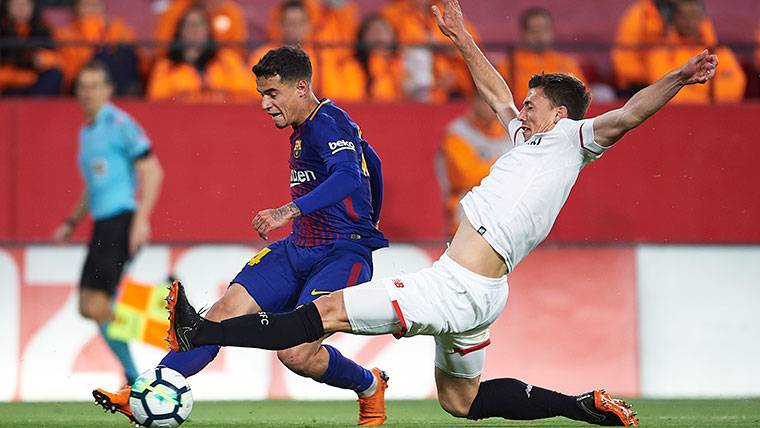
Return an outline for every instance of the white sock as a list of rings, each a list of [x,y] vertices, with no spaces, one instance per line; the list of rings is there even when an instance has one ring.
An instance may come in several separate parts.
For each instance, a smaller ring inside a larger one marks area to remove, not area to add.
[[[366,389],[363,391],[357,393],[361,397],[368,397],[372,395],[376,392],[378,384],[377,377],[373,375],[373,381],[371,385]]]

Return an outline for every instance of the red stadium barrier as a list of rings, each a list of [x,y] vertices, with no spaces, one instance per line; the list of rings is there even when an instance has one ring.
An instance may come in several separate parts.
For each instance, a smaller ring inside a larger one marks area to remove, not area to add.
[[[738,106],[704,107],[671,106],[657,115],[584,172],[548,240],[556,242],[610,241],[631,242],[760,242],[760,229],[753,224],[760,215],[760,198],[749,189],[760,180],[760,170],[754,164],[760,153],[749,124],[760,115],[760,105],[748,104]],[[287,130],[276,130],[256,106],[160,104],[137,101],[118,102],[145,127],[166,170],[165,187],[153,218],[154,241],[233,242],[255,239],[248,222],[257,210],[279,206],[288,199]],[[81,187],[76,165],[77,130],[83,118],[74,101],[5,101],[0,104],[0,196],[0,241],[46,241],[55,226],[67,215]],[[443,240],[443,207],[432,161],[447,123],[466,108],[462,105],[350,105],[346,107],[383,158],[386,193],[381,226],[392,240]],[[612,106],[595,106],[591,113],[604,111]],[[76,237],[84,239],[88,228],[80,228]]]

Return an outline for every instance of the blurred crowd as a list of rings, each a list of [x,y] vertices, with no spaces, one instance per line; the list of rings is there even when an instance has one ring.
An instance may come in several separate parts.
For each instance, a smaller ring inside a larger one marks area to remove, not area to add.
[[[158,17],[151,40],[144,40],[121,18],[110,13],[104,0],[69,0],[71,20],[52,29],[45,21],[43,0],[0,0],[0,92],[3,96],[68,95],[80,68],[94,59],[104,62],[112,72],[117,96],[143,96],[152,100],[212,101],[231,102],[257,99],[251,68],[267,50],[280,45],[299,45],[309,53],[313,63],[315,94],[339,101],[396,101],[441,102],[472,97],[475,91],[465,65],[439,32],[429,7],[436,0],[389,0],[376,11],[361,10],[353,0],[282,0],[268,12],[267,40],[250,40],[247,18],[241,5],[232,0],[170,0]],[[522,11],[518,21],[519,41],[492,56],[499,71],[512,87],[518,100],[524,98],[529,77],[536,72],[570,72],[589,84],[597,101],[628,96],[707,46],[718,54],[721,62],[716,78],[708,85],[688,87],[677,96],[676,102],[703,103],[738,102],[744,98],[749,77],[732,51],[719,43],[712,23],[701,0],[633,0],[620,19],[611,58],[614,81],[599,82],[586,74],[577,57],[554,48],[555,21],[550,10],[536,7]],[[477,27],[468,22],[471,33],[478,39]],[[760,48],[756,49],[756,66],[760,69]],[[760,44],[760,25],[756,34]]]

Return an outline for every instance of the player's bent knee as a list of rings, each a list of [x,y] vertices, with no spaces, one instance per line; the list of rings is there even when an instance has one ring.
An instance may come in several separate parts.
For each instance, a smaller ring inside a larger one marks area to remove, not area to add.
[[[219,322],[234,316],[232,315],[234,307],[229,303],[222,298],[213,304],[212,306],[206,314],[203,316],[211,321]]]
[[[282,350],[277,352],[278,359],[289,369],[299,375],[310,375],[309,371],[310,361],[314,353],[309,349],[304,349],[299,347]]]
[[[110,308],[106,307],[101,307],[103,306],[93,299],[80,299],[79,306],[79,312],[81,316],[87,319],[95,321],[99,323],[104,323],[109,321]]]
[[[451,415],[455,417],[462,418],[468,417],[470,405],[462,400],[458,397],[454,397],[447,395],[439,395],[438,400],[440,405],[442,409]]]
[[[221,298],[214,303],[207,313],[204,314],[204,317],[215,322],[219,322],[231,318],[260,311],[261,309],[257,302],[255,301],[244,287],[238,284],[232,284]]]

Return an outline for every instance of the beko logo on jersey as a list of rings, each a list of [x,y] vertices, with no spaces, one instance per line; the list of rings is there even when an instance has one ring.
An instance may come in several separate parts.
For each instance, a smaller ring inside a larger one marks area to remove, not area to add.
[[[334,142],[329,142],[328,145],[331,151],[331,154],[334,154],[340,151],[345,150],[350,150],[355,151],[355,146],[353,142],[344,140],[339,140]]]
[[[290,187],[294,187],[303,183],[309,182],[316,179],[316,175],[313,171],[309,170],[295,170],[291,169]]]

